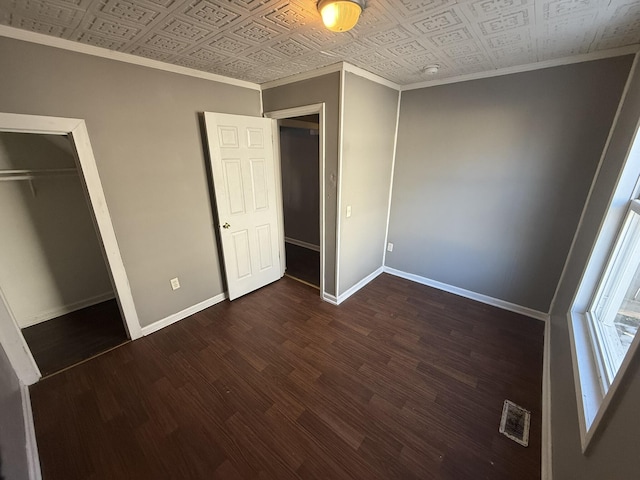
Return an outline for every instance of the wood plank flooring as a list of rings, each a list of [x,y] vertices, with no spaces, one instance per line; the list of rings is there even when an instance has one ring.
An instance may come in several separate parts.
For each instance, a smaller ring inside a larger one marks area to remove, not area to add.
[[[144,338],[125,345],[31,386],[31,397],[44,480],[101,479],[456,479],[540,479],[541,391],[543,323],[384,274],[338,307],[322,302],[313,288],[286,278],[235,301],[224,302]],[[498,433],[503,400],[508,398],[533,412],[529,448],[522,447]]]
[[[23,329],[22,333],[43,376],[54,373],[129,341],[116,300],[113,299],[72,312]]]
[[[310,249],[302,247],[289,243],[285,243],[286,257],[286,274],[292,277],[306,282],[319,288],[320,286],[320,253]]]

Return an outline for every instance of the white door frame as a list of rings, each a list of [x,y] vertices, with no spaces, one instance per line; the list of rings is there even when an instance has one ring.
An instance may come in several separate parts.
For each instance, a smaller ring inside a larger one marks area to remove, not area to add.
[[[265,117],[277,120],[307,115],[319,114],[319,162],[320,222],[320,296],[324,300],[326,296],[325,289],[325,103],[315,104],[267,112],[263,113]],[[280,138],[277,122],[274,123],[274,145],[276,150],[275,154],[276,182],[277,196],[279,204],[279,209],[280,239],[282,255],[281,256],[281,272],[283,276],[285,269],[283,194],[282,189],[282,178],[280,148]]]
[[[105,259],[129,336],[133,340],[143,336],[127,276],[122,259],[91,146],[85,120],[78,119],[4,113],[0,113],[0,131],[6,132],[29,133],[56,135],[68,135],[75,147],[76,161],[80,179],[83,184],[98,237],[102,244]],[[0,341],[19,379],[26,385],[31,385],[41,379],[41,374],[8,305],[0,291]]]

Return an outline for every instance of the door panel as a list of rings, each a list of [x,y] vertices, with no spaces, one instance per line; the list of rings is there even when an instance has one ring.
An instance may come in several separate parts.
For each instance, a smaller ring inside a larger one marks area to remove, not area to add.
[[[278,238],[279,229],[276,196],[276,187],[272,138],[271,134],[274,121],[264,118],[212,113],[206,112],[205,120],[209,145],[218,218],[229,296],[231,300],[279,279],[281,275],[279,263],[280,248]]]

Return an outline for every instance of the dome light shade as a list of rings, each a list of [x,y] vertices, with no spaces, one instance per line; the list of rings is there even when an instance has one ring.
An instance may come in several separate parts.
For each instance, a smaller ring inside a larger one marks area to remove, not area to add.
[[[320,0],[318,3],[318,9],[322,15],[323,22],[327,29],[334,32],[345,32],[353,28],[357,23],[360,15],[364,7],[364,0]]]

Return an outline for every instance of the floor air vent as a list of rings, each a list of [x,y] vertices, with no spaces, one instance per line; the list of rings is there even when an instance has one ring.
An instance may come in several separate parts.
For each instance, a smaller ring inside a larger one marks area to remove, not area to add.
[[[506,436],[521,445],[528,447],[530,422],[530,412],[523,408],[508,400],[505,400],[503,408],[499,431]]]

